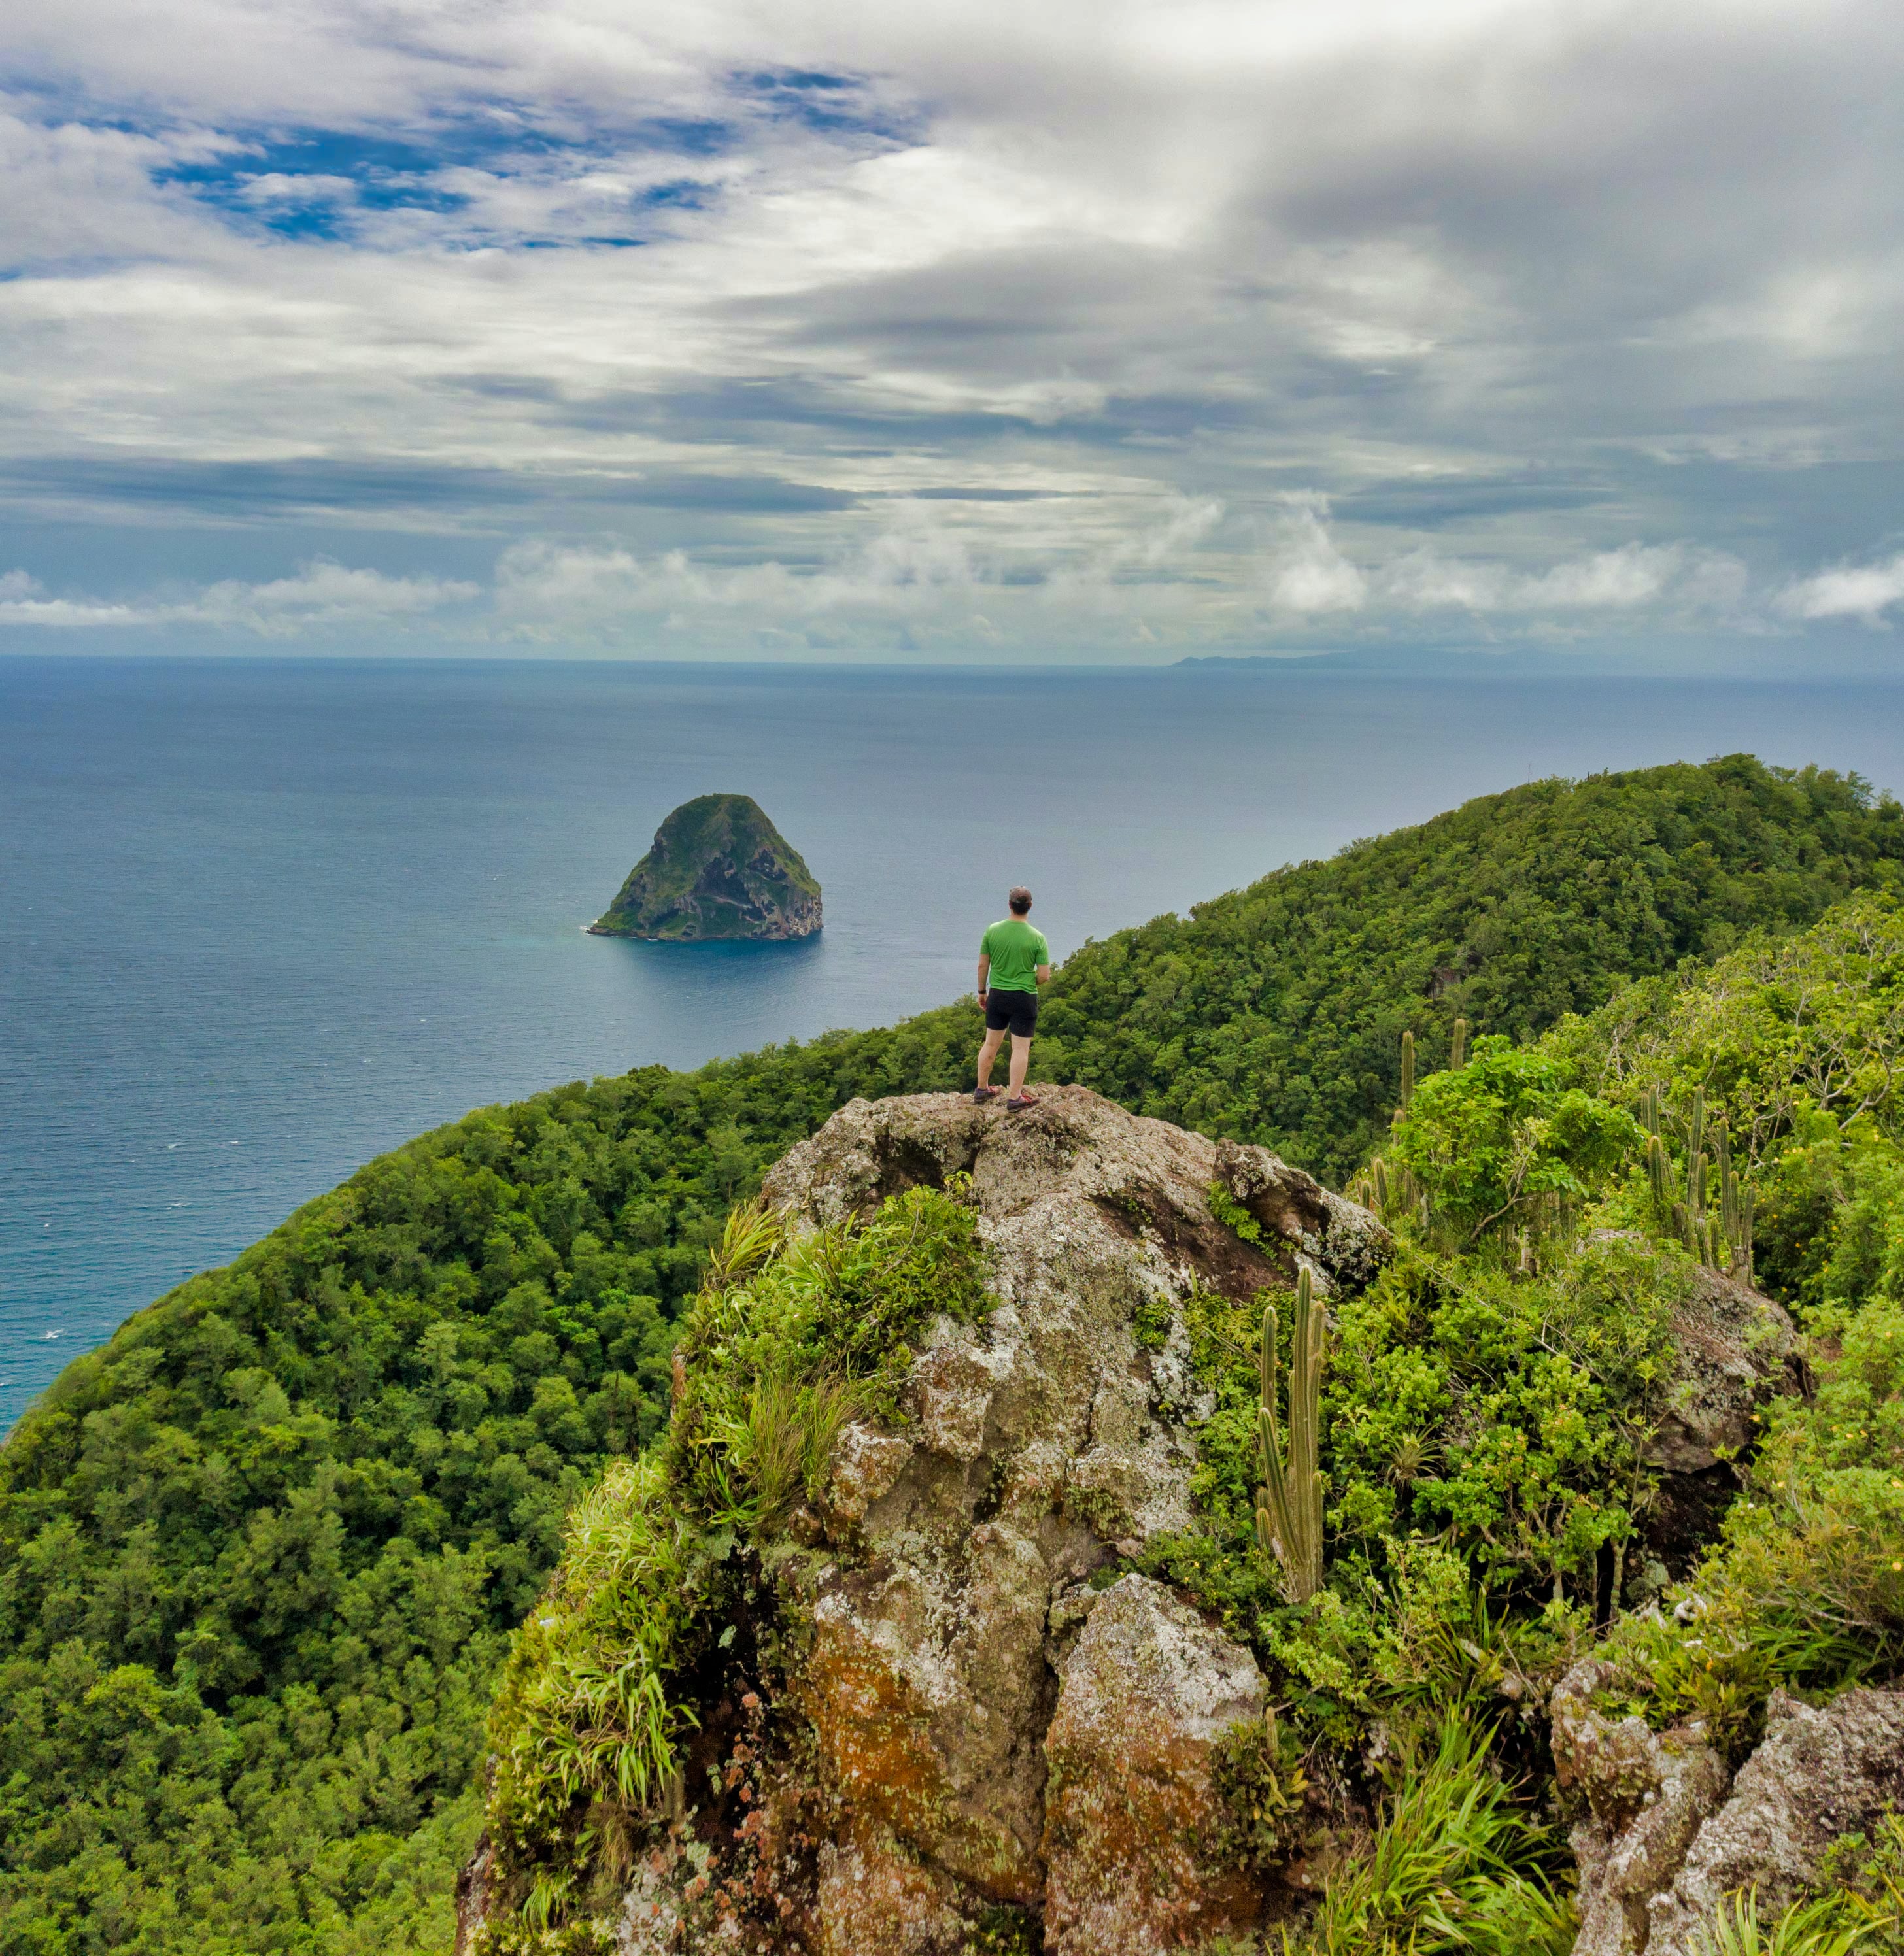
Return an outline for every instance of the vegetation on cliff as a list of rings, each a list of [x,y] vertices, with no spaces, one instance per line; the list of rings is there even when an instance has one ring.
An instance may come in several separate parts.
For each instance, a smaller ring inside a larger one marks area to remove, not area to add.
[[[638,1462],[619,1464],[571,1523],[559,1576],[518,1635],[491,1724],[497,1759],[487,1812],[497,1867],[490,1898],[494,1946],[592,1948],[611,1944],[620,1887],[636,1850],[639,1818],[678,1785],[694,1715],[687,1678],[710,1658],[776,1668],[777,1580],[797,1547],[787,1532],[790,1511],[821,1494],[840,1428],[856,1414],[900,1421],[895,1392],[911,1361],[907,1342],[935,1314],[973,1321],[985,1311],[972,1216],[952,1192],[918,1188],[889,1201],[865,1227],[848,1221],[791,1240],[772,1211],[737,1209],[683,1329],[680,1390],[664,1443]]]
[[[1239,1854],[1287,1854],[1323,1825],[1304,1788],[1333,1787],[1339,1808],[1372,1802],[1379,1819],[1304,1935],[1315,1951],[1568,1948],[1574,1925],[1555,1891],[1558,1844],[1510,1789],[1542,1758],[1535,1708],[1568,1666],[1599,1639],[1614,1667],[1606,1701],[1666,1726],[1693,1717],[1738,1757],[1757,1738],[1774,1689],[1830,1693],[1904,1658],[1904,1316],[1895,1294],[1904,1235],[1904,1100],[1891,1084],[1904,1058],[1904,911],[1890,894],[1855,898],[1795,939],[1751,938],[1715,969],[1622,992],[1590,1021],[1571,1020],[1530,1049],[1484,1035],[1460,1067],[1423,1078],[1394,1123],[1380,1176],[1401,1252],[1366,1291],[1339,1302],[1320,1415],[1329,1557],[1324,1586],[1302,1601],[1259,1541],[1255,1304],[1196,1292],[1181,1313],[1194,1373],[1214,1403],[1198,1421],[1197,1527],[1144,1551],[1143,1566],[1193,1595],[1258,1654],[1284,1721],[1229,1766]],[[1663,1546],[1654,1529],[1665,1468],[1650,1443],[1687,1399],[1681,1314],[1703,1289],[1749,1272],[1745,1242],[1710,1226],[1734,1132],[1741,1175],[1764,1192],[1764,1251],[1806,1330],[1815,1390],[1762,1400],[1765,1432],[1707,1548]],[[500,1781],[491,1827],[513,1851],[517,1892],[554,1897],[555,1883],[614,1879],[595,1849],[609,1809],[628,1827],[636,1815],[604,1781],[566,1803],[566,1844],[510,1831],[519,1790]],[[554,1906],[493,1917],[494,1948],[595,1950],[609,1918]],[[1890,1919],[1852,1881],[1841,1901],[1793,1914],[1789,1939],[1857,1933],[1874,1948]],[[715,1518],[677,1492],[667,1512],[695,1539]],[[1141,1313],[1139,1333],[1160,1352],[1179,1314]],[[1839,1272],[1830,1301],[1805,1301],[1816,1270]],[[519,1714],[505,1695],[496,1728],[507,1756]],[[756,1529],[754,1554],[769,1563],[792,1545]],[[517,1662],[535,1674],[538,1632],[519,1642]],[[1232,1203],[1232,1227],[1257,1226]]]
[[[342,1950],[437,1946],[450,1872],[473,1835],[482,1721],[510,1635],[548,1579],[565,1515],[613,1460],[650,1444],[666,1425],[670,1358],[731,1209],[750,1196],[764,1166],[849,1099],[963,1084],[979,1030],[969,1002],[875,1033],[838,1034],[677,1075],[655,1068],[478,1114],[376,1162],[224,1270],[186,1283],[68,1370],[0,1453],[0,1948]],[[1391,1149],[1472,1241],[1426,1233],[1343,1332],[1366,1364],[1331,1373],[1332,1620],[1306,1629],[1281,1615],[1271,1567],[1219,1525],[1246,1512],[1251,1469],[1212,1421],[1208,1531],[1173,1567],[1246,1627],[1309,1706],[1312,1730],[1358,1715],[1338,1667],[1488,1678],[1577,1636],[1594,1564],[1634,1516],[1633,1440],[1659,1358],[1647,1311],[1614,1325],[1596,1300],[1641,1263],[1650,1298],[1666,1300],[1691,1253],[1647,1207],[1628,1122],[1649,1083],[1677,1109],[1697,1076],[1732,1125],[1757,1186],[1760,1271],[1852,1361],[1829,1390],[1865,1394],[1874,1454],[1842,1460],[1791,1443],[1800,1485],[1846,1500],[1894,1439],[1881,1314],[1852,1338],[1849,1314],[1893,1308],[1904,1289],[1904,1185],[1888,1098],[1856,1115],[1815,1042],[1767,1074],[1763,1025],[1812,957],[1866,959],[1827,980],[1880,1070],[1892,996],[1882,957],[1786,934],[1904,856],[1899,811],[1841,777],[1778,774],[1742,759],[1517,790],[1081,950],[1060,973],[1040,1031],[1040,1069],[1209,1132],[1257,1140],[1337,1178],[1388,1142],[1402,1028],[1420,1040],[1422,1112]],[[1479,1044],[1460,1093],[1428,1092],[1457,1012],[1489,1033],[1524,1036],[1584,1009],[1536,1051]],[[1510,1650],[1494,1623],[1451,1631],[1436,1596],[1519,1611]],[[1598,1248],[1580,1232],[1592,1204],[1631,1244]],[[1892,913],[1871,905],[1831,927],[1890,932]],[[1451,1446],[1485,1413],[1498,1451]],[[1709,983],[1681,962],[1735,951]],[[1516,1205],[1486,1222],[1485,1178]]]
[[[674,941],[791,939],[809,935],[822,928],[822,892],[807,865],[750,796],[713,793],[695,798],[671,812],[657,831],[649,851],[631,871],[609,908],[591,928],[595,934]]]

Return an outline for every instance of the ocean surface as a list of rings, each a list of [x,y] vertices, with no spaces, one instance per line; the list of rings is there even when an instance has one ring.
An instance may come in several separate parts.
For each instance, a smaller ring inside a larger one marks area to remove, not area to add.
[[[1294,670],[931,670],[521,663],[0,658],[0,1431],[64,1364],[188,1273],[219,1264],[375,1153],[478,1105],[656,1060],[679,1066],[829,1028],[884,1024],[971,989],[977,936],[1014,882],[1029,882],[1055,952],[1524,779],[1748,750],[1779,764],[1817,761],[1904,788],[1904,686],[1501,677],[1410,680]],[[826,929],[804,945],[649,946],[584,935],[672,806],[714,790],[753,793],[823,882]]]

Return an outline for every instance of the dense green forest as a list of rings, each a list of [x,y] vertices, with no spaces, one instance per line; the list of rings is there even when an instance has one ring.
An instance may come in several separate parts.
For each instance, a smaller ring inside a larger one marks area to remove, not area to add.
[[[0,1452],[0,1951],[338,1951],[441,1947],[449,1877],[474,1834],[482,1721],[510,1633],[548,1576],[567,1510],[608,1465],[661,1431],[676,1330],[728,1210],[776,1155],[851,1097],[968,1084],[978,1014],[968,1001],[880,1032],[839,1033],[677,1074],[654,1068],[481,1112],[376,1161],[223,1270],[186,1282],[68,1370]],[[1629,976],[1659,976],[1809,923],[1852,889],[1895,881],[1904,862],[1904,814],[1850,778],[1733,759],[1516,790],[1083,948],[1060,972],[1045,1014],[1037,1068],[1204,1131],[1263,1141],[1334,1180],[1356,1169],[1388,1127],[1402,1028],[1435,1061],[1455,1014],[1515,1039],[1607,1005]],[[1837,1214],[1849,1168],[1828,1150],[1813,1180],[1779,1197],[1791,1215]],[[1795,1285],[1825,1282],[1795,1260]]]

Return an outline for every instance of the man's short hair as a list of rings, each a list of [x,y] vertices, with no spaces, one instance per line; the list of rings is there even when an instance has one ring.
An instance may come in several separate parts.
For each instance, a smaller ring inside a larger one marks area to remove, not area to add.
[[[1023,886],[1015,886],[1009,891],[1008,900],[1010,909],[1015,914],[1022,915],[1028,912],[1032,904],[1032,894],[1029,889]]]

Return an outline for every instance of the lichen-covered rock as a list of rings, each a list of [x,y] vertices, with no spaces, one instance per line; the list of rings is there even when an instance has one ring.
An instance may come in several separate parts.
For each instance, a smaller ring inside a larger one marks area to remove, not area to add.
[[[889,1837],[826,1844],[820,1851],[817,1895],[820,1937],[816,1956],[963,1956],[968,1919],[960,1904],[956,1883],[900,1850]]]
[[[1135,1116],[1082,1088],[1052,1087],[1021,1113],[946,1094],[850,1103],[771,1171],[764,1193],[796,1229],[873,1212],[885,1197],[967,1175],[993,1310],[977,1326],[940,1317],[916,1342],[892,1428],[862,1418],[841,1431],[823,1490],[792,1525],[799,1546],[775,1565],[788,1664],[778,1677],[772,1741],[760,1698],[742,1696],[750,1723],[726,1771],[747,1775],[740,1829],[717,1826],[695,1801],[733,1738],[734,1708],[709,1703],[681,1811],[633,1872],[618,1920],[621,1956],[685,1955],[732,1945],[736,1896],[779,1910],[777,1942],[827,1956],[954,1956],[1028,1938],[1057,1956],[1133,1956],[1196,1944],[1260,1919],[1265,1898],[1258,1878],[1217,1863],[1210,1748],[1230,1724],[1261,1714],[1265,1686],[1253,1659],[1160,1583],[1132,1574],[1097,1590],[1091,1579],[1156,1535],[1191,1526],[1195,1424],[1214,1402],[1195,1380],[1183,1306],[1197,1286],[1243,1301],[1311,1269],[1321,1294],[1367,1282],[1393,1251],[1378,1222],[1268,1154]],[[1246,1221],[1234,1229],[1211,1210],[1217,1186],[1242,1207]]]
[[[454,1956],[467,1956],[488,1908],[489,1883],[494,1866],[494,1854],[486,1840],[479,1841],[475,1852],[459,1871],[455,1894]]]
[[[1240,1298],[1293,1281],[1299,1257],[1327,1289],[1365,1281],[1391,1251],[1379,1224],[1270,1156],[1139,1118],[1081,1088],[1043,1088],[1038,1107],[1017,1115],[945,1094],[850,1104],[770,1172],[765,1194],[798,1225],[866,1213],[906,1188],[968,1173],[996,1311],[977,1327],[939,1319],[914,1351],[898,1429],[855,1421],[838,1441],[794,1604],[810,1635],[788,1689],[810,1742],[811,1810],[831,1816],[815,1850],[813,1935],[828,1951],[929,1956],[960,1950],[988,1910],[1024,1910],[1054,1952],[1147,1950],[1253,1917],[1261,1898],[1252,1881],[1208,1866],[1191,1836],[1211,1819],[1208,1746],[1226,1722],[1260,1710],[1262,1684],[1252,1661],[1155,1583],[1128,1576],[1100,1596],[1088,1579],[1157,1534],[1189,1527],[1197,1398],[1179,1315],[1161,1353],[1139,1346],[1135,1320],[1173,1313],[1196,1283]],[[1220,1181],[1257,1224],[1239,1234],[1211,1212],[1210,1189]]]
[[[1211,1790],[1209,1756],[1213,1742],[1236,1722],[1261,1715],[1265,1685],[1254,1659],[1160,1585],[1134,1573],[1121,1578],[1098,1598],[1067,1658],[1055,1711],[1047,1736],[1045,1948],[1056,1956],[1153,1956],[1256,1921],[1262,1902],[1257,1885],[1234,1869],[1212,1863],[1209,1849],[1220,1819]]]
[[[1554,1689],[1550,1702],[1552,1747],[1560,1786],[1577,1815],[1569,1840],[1579,1868],[1578,1907],[1581,1924],[1574,1956],[1634,1956],[1647,1948],[1650,1901],[1678,1870],[1701,1824],[1725,1797],[1729,1777],[1724,1760],[1696,1727],[1656,1734],[1637,1716],[1611,1721],[1592,1708],[1592,1695],[1612,1679],[1612,1665],[1590,1658],[1574,1667]]]
[[[852,1103],[771,1172],[767,1198],[815,1224],[863,1212],[908,1187],[968,1173],[997,1311],[980,1327],[939,1321],[912,1364],[904,1433],[847,1429],[820,1513],[839,1558],[819,1574],[810,1599],[813,1642],[799,1683],[826,1793],[882,1853],[953,1877],[968,1899],[1047,1910],[1047,1733],[1059,1695],[1056,1667],[1085,1613],[1068,1599],[1118,1551],[1192,1523],[1189,1481],[1195,1460],[1183,1377],[1138,1345],[1132,1327],[1140,1308],[1174,1305],[1197,1282],[1241,1296],[1291,1279],[1299,1254],[1323,1280],[1359,1281],[1389,1251],[1379,1224],[1261,1150],[1239,1149],[1136,1116],[1081,1088],[1050,1088],[1028,1114],[940,1095]],[[1249,1241],[1212,1214],[1208,1191],[1220,1178],[1259,1222]],[[1065,1835],[1069,1866],[1100,1867],[1082,1816]],[[848,1889],[823,1884],[819,1910],[829,1936]],[[1185,1743],[1181,1773],[1195,1778],[1208,1736]],[[1110,1948],[1101,1907],[1083,1948]]]
[[[1767,1737],[1739,1771],[1725,1803],[1700,1828],[1675,1876],[1650,1903],[1650,1939],[1644,1945],[1648,1956],[1694,1956],[1715,1912],[1727,1895],[1741,1889],[1755,1889],[1761,1917],[1773,1916],[1814,1888],[1823,1854],[1836,1839],[1867,1829],[1880,1815],[1904,1804],[1904,1692],[1857,1689],[1820,1710],[1776,1692],[1768,1708]]]
[[[1325,1188],[1303,1171],[1292,1168],[1261,1147],[1225,1140],[1216,1143],[1216,1176],[1258,1224],[1296,1247],[1331,1276],[1356,1286],[1370,1282],[1392,1254],[1390,1236],[1369,1212]]]
[[[1552,1744],[1560,1785],[1579,1813],[1571,1840],[1579,1866],[1580,1929],[1574,1956],[1698,1956],[1715,1914],[1731,1894],[1754,1890],[1762,1918],[1773,1917],[1815,1885],[1821,1858],[1833,1843],[1904,1803],[1904,1692],[1855,1689],[1820,1710],[1775,1692],[1768,1709],[1767,1737],[1734,1778],[1697,1726],[1655,1734],[1637,1717],[1612,1721],[1592,1708],[1591,1696],[1612,1678],[1612,1666],[1593,1658],[1574,1667],[1552,1694]]]
[[[1796,1390],[1795,1327],[1777,1302],[1729,1276],[1702,1267],[1695,1273],[1692,1293],[1674,1309],[1671,1330],[1676,1368],[1667,1385],[1666,1410],[1644,1451],[1647,1463],[1675,1475],[1703,1472],[1748,1447],[1754,1437],[1753,1414],[1770,1396]]]

